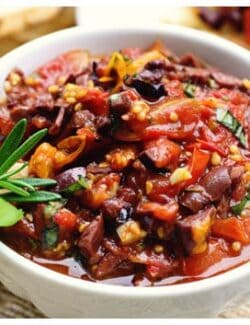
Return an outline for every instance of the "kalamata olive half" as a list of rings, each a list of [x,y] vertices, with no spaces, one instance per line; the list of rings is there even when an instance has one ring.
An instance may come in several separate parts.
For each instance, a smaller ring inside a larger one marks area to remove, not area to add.
[[[146,82],[146,81],[135,78],[128,78],[130,79],[126,80],[126,84],[130,87],[135,88],[138,93],[143,97],[150,101],[155,101],[161,98],[162,96],[166,96],[166,91],[163,85],[164,84],[153,84]]]
[[[75,167],[77,168],[72,168],[65,171],[61,173],[56,176],[57,185],[55,189],[55,191],[59,192],[63,191],[69,187],[71,185],[75,183],[79,180],[80,177],[85,177],[86,175],[86,171],[84,167]]]

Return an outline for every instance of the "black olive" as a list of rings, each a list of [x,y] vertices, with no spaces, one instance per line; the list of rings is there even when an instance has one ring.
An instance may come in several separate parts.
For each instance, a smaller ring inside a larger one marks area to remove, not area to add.
[[[124,224],[126,222],[130,219],[133,212],[133,207],[131,206],[127,206],[129,207],[122,208],[119,213],[119,216],[116,218],[116,222],[119,224]]]
[[[136,78],[129,78],[124,82],[130,87],[135,88],[138,93],[143,97],[150,101],[155,101],[162,97],[162,96],[166,96],[167,94],[163,84],[152,84],[140,79]]]

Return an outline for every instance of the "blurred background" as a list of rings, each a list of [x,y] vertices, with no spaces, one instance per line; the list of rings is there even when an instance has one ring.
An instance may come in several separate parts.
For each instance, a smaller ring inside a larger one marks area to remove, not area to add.
[[[99,5],[96,11],[96,5],[86,5],[79,8],[67,7],[25,7],[0,8],[0,56],[21,44],[45,34],[65,28],[77,25],[90,26],[112,26],[114,27],[124,25],[177,24],[208,31],[229,39],[249,49],[250,49],[250,7],[172,7],[161,5],[154,6],[150,5],[144,6],[143,11],[139,5],[134,5],[132,11],[130,6],[122,5],[113,5],[110,7],[106,5]]]

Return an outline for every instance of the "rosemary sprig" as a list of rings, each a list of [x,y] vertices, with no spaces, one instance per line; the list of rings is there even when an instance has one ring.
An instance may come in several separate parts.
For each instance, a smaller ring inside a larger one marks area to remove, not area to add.
[[[15,164],[34,148],[38,143],[47,133],[47,129],[41,130],[35,133],[20,145],[21,142],[26,130],[27,122],[25,119],[21,119],[15,126],[6,138],[0,149],[0,189],[5,191],[1,193],[0,204],[0,227],[5,227],[13,225],[23,217],[23,211],[19,209],[7,202],[24,203],[33,203],[53,201],[62,199],[59,194],[51,192],[39,190],[42,187],[56,185],[56,181],[51,179],[29,178],[31,177],[23,178],[12,178],[15,176],[29,164],[26,161],[16,168],[15,169]]]
[[[29,195],[24,197],[24,196],[17,195],[10,193],[12,194],[4,194],[3,197],[6,200],[10,202],[25,203],[34,203],[43,202],[56,201],[61,199],[61,195],[60,195],[56,193],[45,191],[35,191],[30,193],[29,194]]]
[[[26,119],[23,119],[18,122],[10,133],[5,140],[0,149],[0,167],[4,161],[5,161],[6,157],[10,157],[8,156],[15,151],[15,150],[19,145],[22,139],[26,129],[27,123]]]
[[[48,129],[44,129],[39,131],[34,134],[29,138],[18,148],[10,155],[6,156],[9,157],[1,164],[0,169],[0,175],[4,173],[10,169],[18,160],[22,158],[35,147],[35,146],[46,134]],[[13,131],[16,132],[16,130],[14,127]]]

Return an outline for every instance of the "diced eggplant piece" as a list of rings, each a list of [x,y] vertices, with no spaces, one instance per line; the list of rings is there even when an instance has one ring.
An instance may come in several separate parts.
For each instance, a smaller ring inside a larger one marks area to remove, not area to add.
[[[98,267],[94,270],[94,274],[96,278],[100,280],[103,279],[113,277],[117,277],[129,275],[133,273],[134,269],[134,263],[124,259],[125,258],[119,255],[115,255],[110,252],[106,253],[108,254],[105,254],[97,266]]]
[[[179,203],[190,210],[194,213],[195,213],[202,209],[210,202],[210,199],[203,187],[197,185],[197,186],[191,188],[182,194],[179,200]]]
[[[200,185],[204,187],[205,191],[210,195],[211,199],[211,201],[219,201],[222,197],[231,187],[231,179],[228,168],[223,166],[219,166],[217,167],[213,167],[202,179],[200,183]]]
[[[167,168],[171,170],[174,170],[178,164],[178,160],[181,152],[180,146],[175,143],[171,141],[164,137],[162,137],[156,140],[148,141],[145,145],[145,149],[143,153],[140,158],[144,163],[148,161],[155,167],[160,169],[163,168]]]
[[[198,213],[187,217],[184,219],[177,222],[177,229],[179,233],[183,246],[184,250],[187,255],[199,254],[205,251],[207,247],[207,238],[209,234],[214,216],[215,216],[216,210],[214,207],[210,207],[200,211]]]
[[[115,220],[117,223],[122,224],[128,221],[130,218],[133,211],[132,205],[130,203],[126,202],[121,199],[117,198],[113,198],[104,201],[101,207],[102,214],[110,220]]]
[[[82,255],[89,259],[94,256],[97,252],[97,251],[103,240],[104,232],[104,224],[102,216],[98,216],[84,229],[82,233],[78,242],[78,246]]]

